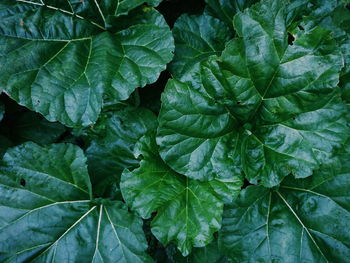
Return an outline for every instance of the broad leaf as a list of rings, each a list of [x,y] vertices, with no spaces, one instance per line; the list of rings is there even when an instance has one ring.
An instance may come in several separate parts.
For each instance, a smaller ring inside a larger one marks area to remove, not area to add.
[[[348,190],[350,186],[350,168],[345,166],[336,176],[330,175],[335,169],[327,167],[329,173],[317,174],[310,178],[296,180],[289,177],[278,190],[269,190],[260,186],[251,186],[241,192],[237,200],[225,208],[223,223],[219,241],[221,250],[235,262],[293,262],[297,263],[306,262],[348,262],[350,255],[350,209],[350,196]],[[345,163],[350,163],[348,152]]]
[[[333,35],[341,49],[343,58],[344,67],[342,71],[341,86],[348,89],[350,74],[350,11],[346,7],[344,1],[338,0],[330,1],[320,0],[316,0],[311,3],[313,4],[311,10],[304,18],[301,25],[305,30],[310,30],[316,26],[320,26],[332,31]]]
[[[128,212],[124,204],[120,202],[112,202],[101,200],[91,201],[91,188],[83,153],[78,147],[68,144],[59,144],[46,147],[41,147],[33,143],[29,143],[11,149],[5,154],[0,172],[0,262],[139,262],[150,262],[151,260],[145,253],[147,246],[142,229],[142,221]]]
[[[226,42],[230,39],[232,35],[229,30],[229,28],[222,22],[217,19],[207,15],[196,15],[189,16],[185,14],[178,18],[173,28],[173,32],[175,43],[175,54],[173,62],[170,65],[170,70],[173,76],[178,79],[184,81],[190,81],[195,84],[200,82],[199,69],[199,62],[212,55],[220,55],[225,46]]]
[[[108,113],[109,116],[101,121],[92,128],[97,132],[86,151],[88,160],[88,168],[95,195],[101,196],[108,195],[112,187],[118,187],[122,171],[126,168],[136,168],[139,162],[134,156],[133,152],[135,144],[140,138],[148,132],[155,129],[157,124],[155,115],[146,109],[127,106],[115,111]]]
[[[209,243],[212,239],[212,234],[221,228],[221,218],[224,200],[226,198],[233,199],[238,193],[242,184],[241,178],[224,181],[217,180],[215,184],[193,180],[172,171],[161,159],[158,154],[153,135],[142,137],[135,149],[135,156],[142,157],[139,168],[132,171],[125,170],[122,175],[121,184],[122,195],[131,208],[136,211],[144,218],[150,218],[153,212],[158,212],[151,224],[151,230],[158,240],[165,244],[173,241],[184,256],[188,255],[191,251],[192,246],[198,247],[202,247]]]
[[[204,0],[207,4],[206,10],[205,10],[208,14],[218,18],[229,26],[231,30],[234,30],[232,26],[232,20],[234,16],[234,15],[243,10],[258,2],[258,0]]]
[[[103,101],[104,96],[118,100],[126,100],[135,88],[144,86],[155,81],[172,57],[173,45],[173,39],[169,28],[161,15],[152,8],[138,8],[131,10],[125,6],[132,4],[130,8],[138,5],[146,1],[120,1],[113,1],[114,5],[108,1],[48,1],[47,6],[39,2],[5,0],[0,3],[0,73],[2,77],[0,81],[0,88],[5,89],[9,95],[19,103],[42,114],[50,121],[59,121],[68,126],[88,126],[97,120]],[[128,11],[128,16],[118,16],[119,11],[123,14]]]
[[[159,118],[159,125],[157,142],[160,146],[160,153],[165,162],[176,171],[191,178],[196,178],[208,180],[215,178],[231,178],[240,174],[239,153],[239,143],[238,122],[228,114],[224,106],[216,103],[211,98],[196,90],[188,84],[182,83],[175,80],[170,80],[167,85],[166,89],[162,96],[162,107]]]
[[[328,30],[316,28],[310,32],[299,32],[292,45],[288,45],[286,26],[287,13],[283,1],[267,0],[235,16],[234,23],[239,36],[227,45],[221,57],[211,57],[206,61],[201,63],[201,81],[204,89],[197,89],[193,86],[173,80],[169,82],[162,98],[162,108],[160,114],[157,142],[160,146],[160,153],[165,162],[174,170],[192,178],[204,180],[215,178],[224,178],[240,173],[241,166],[250,182],[255,183],[259,182],[270,187],[276,185],[287,175],[291,173],[297,177],[307,177],[333,154],[333,149],[341,146],[349,134],[344,116],[346,108],[339,99],[339,90],[334,87],[338,84],[342,60],[341,55]]]

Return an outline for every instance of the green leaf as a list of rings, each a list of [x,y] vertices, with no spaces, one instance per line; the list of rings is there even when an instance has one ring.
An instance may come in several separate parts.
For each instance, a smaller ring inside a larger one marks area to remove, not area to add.
[[[219,242],[221,250],[235,262],[301,262],[348,262],[350,254],[350,234],[348,230],[350,226],[350,208],[349,204],[350,170],[348,169],[341,171],[335,176],[321,176],[317,173],[312,177],[297,180],[289,177],[278,190],[269,190],[260,186],[251,186],[241,192],[240,196],[231,204],[224,209],[223,227],[219,234]],[[348,154],[347,162],[350,162]]]
[[[86,158],[78,147],[68,144],[58,144],[45,147],[41,147],[33,143],[28,143],[11,149],[4,156],[3,165],[0,169],[0,189],[1,193],[0,204],[0,262],[68,262],[127,262],[151,262],[150,258],[144,253],[147,247],[146,241],[142,229],[142,221],[128,212],[124,204],[120,202],[112,202],[102,200],[91,201],[91,188],[86,165]]]
[[[239,154],[239,143],[238,122],[228,114],[224,106],[217,103],[209,97],[187,84],[174,80],[170,80],[167,85],[165,91],[162,95],[162,106],[159,119],[159,125],[157,142],[160,146],[160,154],[166,163],[176,171],[189,177],[204,180],[210,180],[214,178],[236,178],[240,176]]]
[[[210,183],[193,180],[172,171],[161,159],[158,154],[156,144],[153,136],[149,135],[141,138],[135,149],[135,156],[139,157],[142,156],[140,167],[132,171],[126,170],[122,173],[121,186],[122,194],[129,206],[144,218],[150,218],[153,212],[158,212],[151,224],[151,230],[158,240],[165,244],[173,241],[184,256],[188,255],[191,251],[192,246],[198,247],[202,247],[209,243],[212,239],[212,234],[221,228],[221,217],[223,206],[223,197],[217,187],[214,188]],[[241,178],[221,183],[221,184],[231,184],[230,195],[232,200],[238,193],[242,184]]]
[[[345,88],[349,83],[348,79],[350,74],[350,13],[346,6],[344,1],[337,0],[331,1],[320,0],[316,0],[311,4],[313,4],[311,10],[304,18],[301,24],[304,30],[312,30],[315,26],[320,26],[329,30],[333,32],[332,33],[342,51],[344,67],[342,71],[341,86]]]
[[[156,81],[161,71],[165,69],[166,65],[172,58],[173,40],[170,30],[162,16],[153,8],[138,8],[132,11],[132,15],[115,17],[107,23],[112,23],[113,27],[106,30],[103,23],[109,13],[104,10],[109,1],[102,1],[102,6],[96,5],[97,1],[74,2],[54,1],[53,6],[26,1],[16,1],[4,0],[0,5],[0,72],[2,76],[0,86],[18,103],[42,114],[50,121],[59,121],[68,126],[73,127],[90,125],[96,121],[100,112],[104,96],[119,100],[127,99],[134,89]],[[76,15],[67,7],[70,2]],[[114,20],[118,21],[119,27],[114,26]]]
[[[231,30],[234,30],[232,24],[232,20],[235,14],[242,11],[248,7],[260,1],[258,0],[206,0],[204,1],[208,4],[207,5],[205,12],[212,16],[219,18],[220,20],[224,22],[229,26]]]
[[[162,98],[162,108],[160,114],[157,142],[160,146],[161,157],[174,170],[191,178],[206,180],[240,175],[241,167],[252,184],[260,182],[266,186],[271,187],[279,184],[285,176],[291,173],[297,177],[307,177],[333,154],[333,149],[341,146],[350,134],[344,116],[346,109],[339,97],[339,90],[335,88],[339,81],[342,59],[338,48],[329,31],[318,27],[311,31],[298,33],[292,45],[288,45],[286,23],[289,15],[282,0],[266,0],[235,16],[234,24],[239,36],[228,44],[220,57],[214,56],[201,63],[201,89],[173,80],[169,82]]]
[[[111,188],[119,184],[121,172],[126,168],[136,168],[139,162],[134,156],[133,152],[136,142],[149,131],[156,129],[157,124],[155,115],[147,109],[128,106],[119,110],[108,113],[110,116],[104,119],[92,128],[97,132],[86,151],[88,162],[88,168],[95,195],[99,196],[103,196],[111,192]]]
[[[220,55],[225,46],[225,44],[232,36],[227,26],[222,22],[217,19],[207,15],[194,15],[190,16],[185,14],[178,18],[174,26],[173,31],[175,42],[175,56],[170,66],[170,70],[173,76],[178,79],[184,81],[190,81],[194,83],[200,83],[199,68],[199,62],[212,55]]]
[[[263,185],[271,187],[278,184],[283,178],[289,174],[293,174],[296,178],[303,178],[312,175],[313,171],[319,169],[321,164],[327,163],[334,153],[334,149],[339,148],[349,136],[349,128],[345,117],[346,111],[346,106],[340,102],[339,98],[335,98],[331,102],[321,109],[301,114],[296,117],[281,123],[264,125],[248,136],[244,137],[242,145],[242,166],[248,180],[253,183],[261,182]]]

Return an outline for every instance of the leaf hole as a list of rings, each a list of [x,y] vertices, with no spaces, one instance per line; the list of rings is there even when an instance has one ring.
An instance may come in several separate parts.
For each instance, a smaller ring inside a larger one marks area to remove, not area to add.
[[[238,100],[236,104],[239,105],[242,103],[239,101]]]
[[[292,34],[288,32],[288,43],[289,45],[293,45],[293,43],[295,39],[295,38]]]
[[[347,4],[346,7],[350,12],[350,4]]]
[[[304,31],[304,27],[300,25],[298,25],[298,28],[303,31]]]
[[[25,179],[21,178],[20,183],[21,186],[25,187],[26,186],[26,182]]]

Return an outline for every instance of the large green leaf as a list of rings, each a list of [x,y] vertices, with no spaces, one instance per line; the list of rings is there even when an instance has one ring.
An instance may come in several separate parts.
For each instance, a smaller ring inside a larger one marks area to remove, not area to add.
[[[236,30],[235,29],[232,22],[234,16],[238,13],[243,12],[247,8],[259,2],[259,0],[205,0],[207,6],[205,12],[210,15],[218,18],[229,26],[232,31]],[[287,0],[279,0],[287,4],[286,11],[286,21],[288,26],[297,20],[301,19],[301,17],[305,12],[306,8],[310,1],[308,0],[295,0],[291,1]]]
[[[156,81],[161,71],[165,69],[166,63],[171,60],[174,47],[172,35],[163,17],[152,8],[138,8],[131,10],[127,16],[120,16],[114,15],[114,6],[120,1],[113,1],[114,5],[108,1],[50,1],[46,4],[24,1],[5,0],[0,3],[0,71],[1,76],[0,87],[6,90],[9,95],[19,103],[42,114],[50,121],[59,121],[68,126],[86,126],[95,122],[102,106],[103,96],[119,100],[127,99],[134,89]],[[133,1],[123,1],[119,5],[128,4]],[[140,3],[144,1],[134,1]]]
[[[187,84],[174,80],[170,80],[167,85],[166,89],[162,96],[162,107],[159,119],[159,126],[157,142],[160,146],[160,153],[165,162],[176,171],[189,177],[209,180],[215,178],[231,178],[240,175],[239,156],[239,143],[238,122],[228,114],[224,106],[217,103],[209,97]]]
[[[175,43],[175,56],[170,66],[170,70],[173,76],[178,79],[184,81],[189,81],[195,84],[200,82],[199,69],[199,63],[203,60],[212,55],[220,55],[225,46],[226,42],[232,37],[228,27],[224,23],[217,19],[207,15],[194,15],[190,16],[185,14],[178,18],[173,28],[173,32]]]
[[[341,49],[343,57],[344,63],[344,67],[342,71],[341,86],[349,90],[350,66],[350,11],[346,7],[345,1],[339,0],[330,1],[322,0],[312,0],[312,6],[311,10],[304,18],[301,24],[304,30],[310,30],[316,26],[320,26],[332,31],[333,35]]]
[[[86,151],[88,160],[88,167],[94,193],[99,196],[108,195],[112,187],[115,187],[119,184],[121,172],[126,168],[136,168],[139,162],[134,156],[133,152],[135,144],[143,135],[152,130],[156,129],[157,124],[155,115],[146,109],[142,108],[137,108],[129,106],[108,113],[108,117],[105,118],[92,128],[97,132]]]
[[[329,31],[321,28],[316,28],[310,32],[299,32],[292,45],[288,45],[286,23],[288,16],[283,1],[275,0],[266,0],[235,16],[234,23],[239,36],[228,44],[220,57],[211,57],[201,64],[201,80],[204,89],[197,89],[188,83],[182,83],[175,80],[170,81],[162,97],[162,107],[159,118],[160,125],[157,140],[162,158],[172,169],[189,177],[204,180],[215,178],[224,178],[240,173],[241,165],[247,177],[253,183],[260,182],[268,187],[276,185],[290,172],[297,177],[307,177],[333,154],[333,148],[339,147],[349,135],[344,116],[346,108],[339,99],[339,90],[334,87],[338,84],[342,60],[339,50]]]
[[[221,250],[227,254],[235,262],[291,262],[295,263],[310,262],[337,262],[342,263],[349,262],[350,252],[350,203],[349,189],[350,185],[350,172],[349,165],[346,165],[335,176],[331,173],[337,171],[335,167],[326,167],[327,171],[322,171],[312,177],[297,180],[289,177],[277,190],[269,190],[260,186],[251,186],[242,191],[238,199],[224,209],[223,227],[219,234],[219,242]],[[348,151],[345,164],[350,163]]]
[[[124,204],[116,201],[112,203],[106,200],[97,200],[91,201],[91,188],[86,165],[86,158],[78,147],[68,144],[59,144],[46,147],[41,147],[33,143],[28,143],[9,150],[5,155],[0,171],[0,262],[7,262],[141,262],[151,262],[150,258],[145,253],[147,246],[142,227],[142,221],[128,212]]]
[[[150,218],[153,212],[158,212],[151,224],[151,230],[158,240],[165,244],[173,241],[184,256],[188,255],[191,251],[192,246],[198,247],[202,247],[209,243],[212,239],[212,234],[221,228],[221,218],[224,201],[222,200],[228,199],[232,200],[238,193],[242,184],[242,178],[236,178],[224,181],[202,182],[192,180],[173,171],[162,161],[158,154],[154,136],[150,135],[141,138],[139,142],[135,147],[135,156],[142,157],[139,168],[132,171],[125,170],[121,179],[121,188],[123,196],[132,209],[136,211],[144,218]]]
[[[218,18],[222,21],[224,22],[233,30],[232,24],[232,20],[234,16],[234,15],[248,7],[258,2],[260,0],[204,0],[207,4],[206,10],[205,10],[208,14]]]

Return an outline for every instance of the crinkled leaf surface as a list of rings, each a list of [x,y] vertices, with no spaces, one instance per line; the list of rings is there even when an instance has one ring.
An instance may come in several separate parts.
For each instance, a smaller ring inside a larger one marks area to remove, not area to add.
[[[332,31],[333,35],[341,49],[343,58],[344,67],[342,71],[342,75],[340,83],[342,87],[349,89],[350,67],[350,10],[346,8],[345,1],[338,0],[330,1],[321,0],[317,0],[312,2],[311,10],[304,18],[301,24],[304,30],[310,30],[317,26],[321,26],[327,29]]]
[[[9,150],[5,155],[0,170],[0,262],[141,262],[150,262],[151,260],[145,253],[147,246],[142,227],[142,221],[128,212],[124,204],[117,202],[90,201],[91,188],[86,165],[86,158],[78,147],[68,144],[58,144],[45,147],[41,147],[33,143],[28,143]]]
[[[216,103],[209,97],[187,84],[174,80],[169,80],[165,91],[162,95],[162,108],[160,114],[158,136],[157,141],[160,146],[160,153],[165,162],[178,172],[186,175],[192,178],[206,179],[219,178],[229,178],[240,174],[238,144],[240,140],[238,130],[238,122],[228,114],[224,106]]]
[[[102,196],[109,193],[112,187],[119,183],[122,171],[126,168],[136,168],[139,162],[135,157],[133,153],[134,147],[137,141],[148,132],[155,129],[157,125],[156,116],[151,112],[144,108],[138,108],[127,106],[115,111],[109,112],[108,117],[93,127],[98,130],[97,134],[86,151],[88,162],[89,173],[95,195]]]
[[[217,19],[207,15],[194,15],[190,16],[186,14],[179,17],[174,26],[173,32],[175,43],[175,56],[170,66],[170,70],[173,76],[178,79],[184,81],[189,81],[196,84],[200,83],[199,68],[199,63],[203,60],[212,55],[220,55],[225,46],[226,42],[232,37],[228,27],[224,23]]]
[[[153,212],[158,212],[151,224],[151,232],[164,244],[174,241],[177,246],[184,256],[188,255],[191,251],[192,246],[201,247],[209,243],[212,239],[212,234],[221,228],[221,218],[223,206],[223,199],[228,198],[229,194],[231,199],[237,195],[242,184],[241,178],[229,181],[218,181],[213,185],[208,182],[201,182],[192,180],[173,171],[162,161],[158,154],[154,136],[150,135],[142,138],[136,146],[135,151],[135,156],[142,156],[140,167],[132,171],[125,170],[121,179],[121,189],[124,198],[131,208],[136,211],[144,218],[150,218]]]
[[[350,185],[349,152],[347,152],[347,157],[344,161],[346,165],[334,176],[332,172],[338,170],[332,166],[328,171],[321,171],[310,178],[296,180],[288,176],[279,189],[269,190],[260,186],[251,186],[241,191],[240,196],[231,204],[224,209],[223,227],[219,234],[219,242],[221,250],[227,254],[235,262],[300,262],[348,262],[350,254],[350,208],[349,204],[350,199],[349,190]]]
[[[232,20],[234,16],[234,15],[248,7],[258,2],[258,0],[206,0],[204,1],[208,4],[207,5],[205,12],[212,16],[219,18],[220,20],[224,22],[229,26],[231,30],[234,30],[232,24]]]
[[[239,174],[241,166],[247,177],[253,184],[261,180],[265,186],[276,186],[287,174],[292,173],[297,177],[307,177],[325,160],[331,156],[334,147],[339,147],[345,140],[349,134],[343,114],[347,110],[339,99],[339,91],[335,87],[338,83],[342,60],[341,55],[328,30],[316,28],[310,32],[299,32],[292,45],[288,45],[286,26],[287,15],[283,1],[269,0],[256,5],[235,16],[234,24],[239,36],[227,45],[221,57],[212,57],[201,63],[201,78],[204,89],[196,89],[192,86],[175,80],[170,81],[162,97],[162,108],[160,114],[157,142],[160,146],[160,153],[165,162],[174,170],[192,178],[204,180],[215,178],[226,178],[233,174]]]
[[[260,0],[204,0],[207,4],[205,11],[205,13],[218,18],[229,26],[232,31],[236,30],[232,22],[233,17],[238,13],[244,11],[244,9],[248,8],[254,4],[258,3]],[[295,20],[299,20],[304,13],[306,8],[310,2],[309,0],[294,0],[292,1],[283,1],[287,4],[286,9],[286,21],[288,26],[292,24]]]
[[[86,126],[94,123],[97,119],[101,109],[104,95],[119,100],[127,99],[134,89],[155,81],[172,57],[173,45],[173,39],[169,28],[161,15],[152,8],[138,8],[130,10],[124,6],[138,2],[136,6],[145,1],[121,1],[119,5],[115,6],[119,1],[55,1],[48,1],[45,5],[39,2],[5,0],[0,2],[0,73],[2,77],[0,81],[0,87],[6,90],[9,95],[19,103],[42,114],[50,121],[59,121],[68,126]],[[123,9],[123,14],[127,11],[131,12],[130,16],[118,16],[119,7]],[[114,26],[116,20],[119,27]]]

